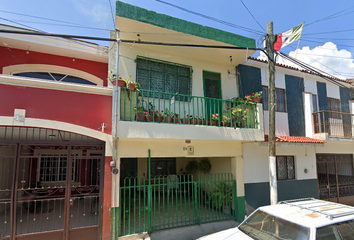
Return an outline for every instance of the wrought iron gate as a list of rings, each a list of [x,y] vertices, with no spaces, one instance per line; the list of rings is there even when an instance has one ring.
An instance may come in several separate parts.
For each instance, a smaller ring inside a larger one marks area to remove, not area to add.
[[[23,143],[0,145],[0,239],[14,239],[20,237],[24,239],[99,239],[101,234],[100,228],[101,216],[100,206],[102,206],[103,196],[100,186],[103,182],[104,158],[104,144],[91,144],[86,142],[78,144],[66,143],[51,143],[35,144]]]
[[[338,202],[343,202],[343,198],[346,197],[354,196],[354,187],[353,164],[353,155],[349,154],[316,154],[317,165],[317,169],[319,192],[319,198]]]
[[[207,174],[199,175],[197,181],[193,180],[193,175],[176,175],[158,176],[150,179],[142,177],[138,177],[126,178],[120,188],[120,213],[118,225],[118,231],[120,236],[143,232],[150,232],[170,228],[199,224],[203,223],[229,220],[236,219],[236,183],[231,173],[225,173],[221,174]]]

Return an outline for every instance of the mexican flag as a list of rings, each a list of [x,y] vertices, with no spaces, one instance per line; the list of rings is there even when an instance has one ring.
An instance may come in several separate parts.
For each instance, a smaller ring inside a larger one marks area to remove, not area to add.
[[[295,41],[300,39],[304,23],[301,23],[301,24],[295,27],[290,30],[283,33],[277,35],[276,37],[276,41],[274,44],[274,50],[277,51]]]

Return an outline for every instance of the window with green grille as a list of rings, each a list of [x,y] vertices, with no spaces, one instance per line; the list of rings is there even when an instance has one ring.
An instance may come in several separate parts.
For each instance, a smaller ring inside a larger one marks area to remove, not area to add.
[[[175,94],[191,95],[191,74],[192,70],[191,66],[184,65],[152,59],[143,57],[137,57],[137,82],[140,83],[142,89],[168,93]],[[173,96],[169,94],[151,94],[151,97],[156,97],[168,99]]]

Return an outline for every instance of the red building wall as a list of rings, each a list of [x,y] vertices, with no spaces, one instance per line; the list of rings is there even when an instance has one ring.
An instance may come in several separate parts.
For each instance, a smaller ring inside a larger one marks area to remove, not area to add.
[[[26,118],[35,118],[59,121],[82,126],[98,131],[103,122],[107,127],[105,130],[106,133],[110,134],[112,130],[111,126],[112,120],[112,97],[110,96],[55,90],[44,89],[29,87],[23,87],[7,85],[0,85],[0,116],[14,116],[14,109],[26,109]]]
[[[72,57],[67,57],[49,54],[32,51],[29,51],[28,55],[26,50],[24,50],[2,47],[0,47],[0,74],[3,70],[3,67],[20,64],[47,64],[66,67],[75,69],[83,71],[89,73],[98,77],[104,81],[104,86],[107,86],[107,80],[106,82],[108,71],[108,64],[106,63],[92,61],[76,58],[74,62]]]

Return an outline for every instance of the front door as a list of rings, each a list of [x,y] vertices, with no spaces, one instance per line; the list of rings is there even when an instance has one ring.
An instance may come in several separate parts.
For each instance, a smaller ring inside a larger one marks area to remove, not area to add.
[[[354,203],[354,186],[353,163],[353,154],[316,154],[317,168],[317,172],[319,191],[319,198],[322,199],[327,200],[353,205]]]
[[[215,73],[203,71],[204,94],[205,98],[206,96],[205,103],[205,110],[206,116],[204,117],[208,120],[210,120],[212,114],[216,115],[217,114],[221,117],[223,113],[221,97],[221,86],[220,75],[219,73]]]
[[[23,144],[19,143],[11,145],[0,145],[0,169],[1,173],[0,190],[0,239],[49,239],[53,240],[72,239],[100,239],[100,227],[101,211],[99,211],[103,199],[100,185],[103,181],[101,173],[104,168],[104,145],[97,144],[93,145],[55,144]]]

